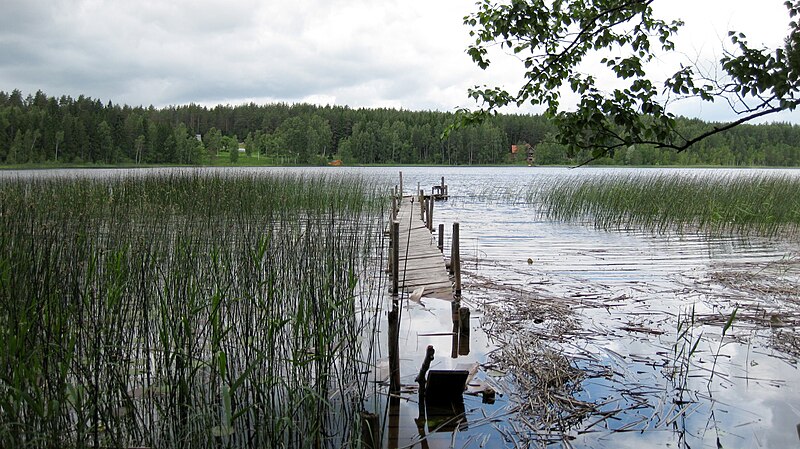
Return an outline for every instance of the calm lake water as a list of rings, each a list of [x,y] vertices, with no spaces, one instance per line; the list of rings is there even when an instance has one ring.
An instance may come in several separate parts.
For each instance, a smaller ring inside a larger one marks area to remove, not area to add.
[[[587,373],[574,398],[595,405],[596,411],[574,424],[554,447],[607,448],[648,447],[713,448],[800,448],[800,386],[796,348],[784,346],[788,336],[797,336],[797,321],[782,318],[799,316],[800,301],[775,286],[796,286],[800,280],[797,239],[742,238],[734,235],[653,235],[633,230],[603,231],[587,223],[557,223],[544,218],[535,206],[521,202],[526,190],[563,177],[626,174],[649,176],[661,172],[689,173],[699,176],[749,176],[757,172],[800,177],[800,170],[711,170],[584,168],[579,169],[504,167],[500,168],[416,167],[410,168],[248,168],[241,171],[299,172],[374,176],[379,183],[397,184],[399,170],[404,174],[404,194],[411,194],[420,185],[428,192],[444,175],[451,198],[435,204],[435,221],[445,223],[448,237],[450,223],[460,222],[464,278],[464,302],[473,309],[469,355],[458,355],[450,336],[429,335],[450,332],[450,305],[441,301],[424,301],[424,305],[410,304],[403,308],[401,373],[403,383],[412,386],[428,343],[438,350],[432,368],[452,368],[475,362],[484,364],[476,377],[499,387],[508,384],[508,374],[490,368],[491,354],[500,344],[480,329],[488,322],[482,311],[502,300],[515,305],[504,292],[514,292],[515,302],[528,298],[548,301],[571,310],[574,327],[560,340],[547,343]],[[385,408],[389,429],[383,441],[391,447],[508,447],[547,444],[522,424],[508,393],[489,406],[477,397],[465,397],[466,424],[437,427],[431,416],[422,428],[412,388]],[[688,334],[695,346],[685,376],[675,377],[678,333],[680,320],[688,321],[693,309],[696,319]],[[138,170],[50,170],[17,172],[0,170],[0,176],[72,176],[143,173]],[[524,322],[524,332],[545,336],[556,317]],[[726,319],[739,306],[738,318],[723,340],[722,332]],[[147,169],[147,173],[177,169]]]

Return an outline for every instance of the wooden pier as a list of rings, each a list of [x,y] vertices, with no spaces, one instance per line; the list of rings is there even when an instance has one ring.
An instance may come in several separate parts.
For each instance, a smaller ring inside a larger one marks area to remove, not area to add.
[[[444,257],[429,227],[423,220],[423,209],[426,214],[430,214],[429,207],[420,207],[419,202],[419,197],[411,197],[407,196],[400,199],[396,219],[399,225],[397,231],[398,252],[397,259],[397,270],[392,271],[397,274],[398,293],[403,291],[409,294],[420,288],[424,288],[422,296],[433,297],[449,300],[453,299],[453,283],[450,278],[446,267]]]
[[[362,414],[364,429],[379,428],[386,433],[388,446],[382,446],[383,436],[369,433],[362,435],[363,446],[369,449],[411,447],[417,442],[427,447],[450,447],[457,429],[467,425],[463,396],[470,379],[480,367],[470,355],[470,309],[461,305],[461,281],[459,243],[459,223],[453,223],[448,258],[445,258],[444,223],[434,227],[433,222],[435,202],[448,200],[449,195],[444,179],[426,195],[418,184],[415,196],[403,196],[403,176],[400,172],[400,189],[395,188],[390,215],[390,243],[389,260],[391,307],[387,314],[388,371],[383,381],[388,380],[387,419],[383,424],[376,423],[379,413]],[[414,389],[402,389],[412,377],[418,385],[416,392],[418,406],[416,412],[401,407],[401,399]],[[425,354],[419,354],[414,348],[421,341],[427,343]],[[435,344],[441,347],[439,358],[434,367]],[[445,301],[419,301],[422,297],[437,298]],[[400,445],[401,438],[412,443]],[[435,316],[446,313],[451,319]],[[401,366],[401,351],[406,362]],[[415,328],[422,324],[425,332]]]

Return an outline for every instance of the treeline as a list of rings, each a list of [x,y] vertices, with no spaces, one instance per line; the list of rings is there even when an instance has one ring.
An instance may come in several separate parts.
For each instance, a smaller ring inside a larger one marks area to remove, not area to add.
[[[248,153],[273,163],[292,164],[323,164],[339,158],[346,164],[436,164],[456,165],[525,163],[524,144],[531,145],[534,163],[540,165],[581,163],[590,157],[588,153],[570,153],[550,139],[555,130],[546,119],[537,115],[498,115],[479,126],[456,129],[443,138],[443,132],[455,121],[452,113],[387,109],[352,109],[346,106],[317,106],[305,104],[228,105],[209,108],[193,104],[156,109],[106,103],[82,95],[78,97],[49,97],[41,91],[26,96],[17,89],[10,93],[0,92],[0,163],[8,165],[57,161],[61,163],[207,164],[220,157],[229,157],[234,162],[241,146]],[[623,165],[758,165],[791,166],[800,165],[800,127],[786,124],[745,125],[707,139],[683,153],[646,147],[628,147],[596,162]],[[681,120],[687,136],[712,125],[696,120]],[[514,143],[523,149],[516,154],[510,152]]]

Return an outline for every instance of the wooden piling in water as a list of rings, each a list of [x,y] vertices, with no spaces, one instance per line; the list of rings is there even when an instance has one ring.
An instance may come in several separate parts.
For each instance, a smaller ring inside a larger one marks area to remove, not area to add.
[[[379,449],[381,446],[379,420],[379,416],[373,413],[362,411],[361,414],[361,440],[362,446],[366,449]]]
[[[424,221],[424,216],[426,208],[425,207],[425,199],[424,190],[420,189],[422,190],[419,190],[419,196],[420,212],[420,216]]]
[[[399,180],[400,194],[401,199],[402,197],[404,192],[403,185],[403,173],[401,170],[399,173]]]
[[[393,307],[388,316],[388,344],[389,356],[390,384],[389,393],[396,394],[400,392],[400,379],[399,344],[399,316],[397,307]]]
[[[460,301],[454,300],[451,304],[451,317],[453,325],[452,328],[452,337],[451,354],[451,358],[456,359],[458,358],[459,339],[460,321],[459,313],[460,307]]]
[[[438,245],[439,251],[443,253],[444,237],[444,225],[445,224],[441,223],[438,226]]]
[[[435,200],[432,195],[429,200],[428,207],[427,220],[427,224],[428,228],[431,233],[433,232],[433,212]]]
[[[458,355],[468,355],[470,351],[470,309],[467,307],[459,307],[459,340]]]
[[[460,252],[460,245],[459,241],[460,237],[459,227],[459,223],[453,223],[452,240],[452,245],[451,268],[452,268],[455,280],[454,290],[454,294],[457,298],[461,298],[461,275]]]
[[[391,239],[392,244],[391,249],[391,260],[392,282],[392,288],[391,293],[393,296],[397,296],[399,292],[399,255],[400,251],[399,246],[399,231],[400,223],[396,220],[392,220]]]

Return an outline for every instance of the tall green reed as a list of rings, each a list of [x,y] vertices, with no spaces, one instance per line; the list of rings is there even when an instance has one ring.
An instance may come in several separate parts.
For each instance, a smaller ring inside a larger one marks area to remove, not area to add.
[[[372,363],[367,342],[377,323],[373,311],[380,301],[378,248],[386,195],[368,179],[310,176],[191,174],[97,178],[0,180],[0,342],[0,447],[219,447],[341,447],[359,438],[356,421],[367,391],[365,373]]]
[[[771,236],[777,234],[795,235],[800,223],[800,178],[784,175],[758,174],[710,175],[658,174],[653,176],[625,175],[580,178],[576,177],[565,178],[546,188],[531,190],[526,198],[528,202],[541,204],[546,215],[554,219],[566,221],[588,221],[603,229],[634,228],[660,233],[673,232],[735,233]]]

